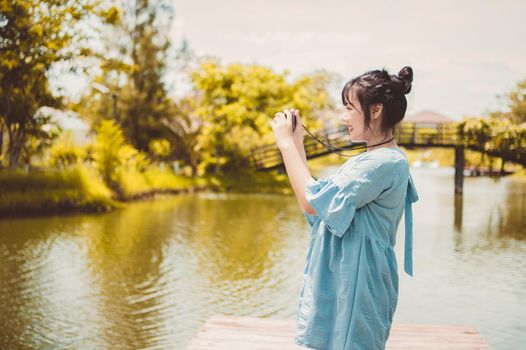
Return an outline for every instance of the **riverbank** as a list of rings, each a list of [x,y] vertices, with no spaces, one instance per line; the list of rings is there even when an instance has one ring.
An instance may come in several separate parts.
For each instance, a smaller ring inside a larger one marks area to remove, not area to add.
[[[0,217],[59,215],[81,212],[94,213],[106,212],[124,207],[127,202],[150,199],[160,195],[174,195],[204,191],[224,193],[262,193],[293,194],[287,174],[259,172],[243,170],[234,174],[210,175],[195,177],[176,175],[170,171],[153,168],[141,173],[133,170],[120,173],[118,177],[119,195],[110,189],[98,175],[95,169],[85,165],[77,165],[64,170],[41,173],[0,173]],[[408,157],[410,163],[418,159],[438,159],[441,166],[452,166],[450,150],[432,149],[424,151],[404,149]],[[331,154],[309,161],[309,169],[313,176],[318,177],[327,166],[339,166],[349,158]],[[515,171],[510,177],[526,181],[526,169],[510,164],[505,167]],[[478,164],[476,155],[467,154],[468,163]],[[500,162],[494,162],[494,169],[500,169]]]
[[[35,216],[75,213],[79,212],[96,213],[105,212],[124,207],[127,202],[152,198],[158,195],[173,195],[203,191],[248,193],[252,192],[265,193],[291,193],[290,184],[286,175],[273,173],[259,173],[252,171],[243,171],[235,174],[210,175],[194,178],[186,176],[178,176],[169,171],[164,171],[157,168],[150,169],[143,173],[131,171],[121,175],[119,179],[120,195],[109,189],[93,168],[83,165],[78,165],[61,171],[28,173],[21,172],[0,174],[0,217]]]

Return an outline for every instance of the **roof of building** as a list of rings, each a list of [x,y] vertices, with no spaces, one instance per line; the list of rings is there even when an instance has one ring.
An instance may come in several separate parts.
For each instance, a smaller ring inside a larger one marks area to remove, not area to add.
[[[404,117],[403,122],[416,123],[433,123],[440,124],[453,123],[456,121],[443,115],[433,111],[429,110],[424,110],[414,114],[408,115]]]

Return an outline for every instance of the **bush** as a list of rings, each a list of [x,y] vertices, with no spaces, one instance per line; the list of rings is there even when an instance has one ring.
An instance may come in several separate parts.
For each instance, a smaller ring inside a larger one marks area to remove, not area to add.
[[[126,143],[121,128],[112,120],[103,120],[97,130],[97,135],[93,149],[93,157],[96,168],[107,185],[121,197],[124,193],[121,182],[127,176],[134,176],[133,173],[142,172],[149,164],[145,154],[137,150],[132,146]]]
[[[87,152],[86,148],[76,144],[70,131],[67,131],[62,134],[59,137],[51,147],[49,151],[49,165],[63,169],[69,166],[80,162],[84,160],[86,156]]]

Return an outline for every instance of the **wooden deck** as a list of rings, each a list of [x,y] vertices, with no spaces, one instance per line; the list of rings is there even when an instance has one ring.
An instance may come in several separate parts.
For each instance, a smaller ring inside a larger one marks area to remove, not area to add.
[[[294,344],[295,328],[295,320],[267,318],[239,317],[217,315],[211,317],[194,337],[186,350],[267,350],[278,349],[282,350],[307,349]],[[489,347],[482,337],[474,327],[461,325],[432,325],[394,324],[387,345],[387,350],[444,350],[448,349],[455,350],[489,350]]]

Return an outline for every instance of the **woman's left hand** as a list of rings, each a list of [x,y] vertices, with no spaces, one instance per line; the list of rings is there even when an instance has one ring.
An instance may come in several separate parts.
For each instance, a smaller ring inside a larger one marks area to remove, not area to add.
[[[276,143],[279,149],[280,148],[290,145],[294,143],[293,137],[292,126],[292,117],[290,111],[286,110],[285,109],[285,113],[281,112],[276,113],[274,119],[270,123],[274,133]]]

